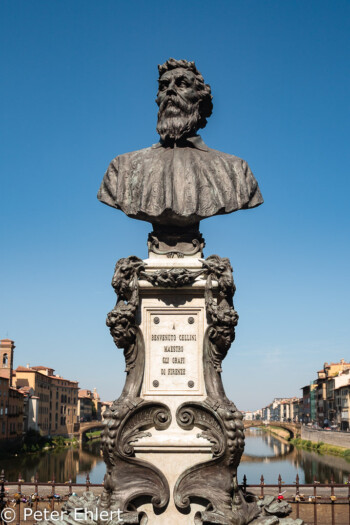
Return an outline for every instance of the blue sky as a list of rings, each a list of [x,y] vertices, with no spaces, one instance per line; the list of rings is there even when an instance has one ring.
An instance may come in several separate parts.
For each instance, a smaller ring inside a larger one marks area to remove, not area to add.
[[[237,290],[235,304],[240,316],[236,339],[224,363],[224,380],[228,394],[242,410],[257,409],[276,397],[299,395],[301,387],[313,379],[325,361],[350,360],[349,307],[349,181],[350,3],[346,1],[302,0],[182,1],[35,1],[3,0],[0,5],[0,55],[3,73],[0,88],[1,120],[1,176],[0,233],[1,237],[0,338],[10,337],[16,344],[15,365],[50,365],[61,375],[78,380],[82,388],[97,388],[103,399],[117,398],[124,383],[124,362],[121,350],[116,349],[105,325],[105,317],[116,301],[110,282],[116,260],[131,254],[146,258],[146,240],[150,227],[98,202],[95,196],[107,165],[114,156],[156,143],[156,113],[157,65],[170,57],[192,59],[212,88],[214,112],[201,136],[210,147],[246,158],[261,187],[265,202],[261,207],[203,221],[200,228],[207,241],[205,256],[215,253],[231,258]]]

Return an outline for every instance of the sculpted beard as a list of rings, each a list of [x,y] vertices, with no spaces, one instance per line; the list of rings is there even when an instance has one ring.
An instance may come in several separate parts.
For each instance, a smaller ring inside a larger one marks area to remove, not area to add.
[[[191,132],[194,133],[199,129],[198,124],[200,120],[199,107],[199,101],[189,103],[177,96],[168,96],[160,103],[159,107],[157,127],[156,129],[163,141],[170,140],[177,140]]]

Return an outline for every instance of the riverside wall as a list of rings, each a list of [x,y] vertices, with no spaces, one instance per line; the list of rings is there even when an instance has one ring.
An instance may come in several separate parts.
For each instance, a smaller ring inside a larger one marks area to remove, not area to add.
[[[321,442],[332,445],[346,448],[350,448],[350,432],[339,432],[322,430],[318,430],[302,426],[301,433],[301,438],[307,440],[314,442]]]

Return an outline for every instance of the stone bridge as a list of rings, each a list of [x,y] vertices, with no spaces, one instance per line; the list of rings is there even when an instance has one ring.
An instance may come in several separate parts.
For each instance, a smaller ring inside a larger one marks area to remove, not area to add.
[[[86,441],[87,439],[86,433],[93,432],[98,430],[102,431],[104,425],[103,425],[102,421],[92,421],[90,422],[81,423],[79,429],[74,434],[77,438],[78,436],[80,441]]]
[[[287,430],[290,434],[291,439],[301,437],[301,423],[294,423],[274,421],[249,420],[244,420],[244,428],[259,427],[259,426],[266,427],[278,427],[282,429]]]
[[[244,420],[244,428],[259,427],[278,427],[282,429],[287,430],[290,434],[291,438],[296,438],[301,436],[301,424],[295,423],[272,421],[250,420]],[[81,423],[79,429],[73,434],[77,437],[82,441],[86,440],[86,433],[92,432],[103,429],[103,425],[102,421],[90,421],[92,422]]]

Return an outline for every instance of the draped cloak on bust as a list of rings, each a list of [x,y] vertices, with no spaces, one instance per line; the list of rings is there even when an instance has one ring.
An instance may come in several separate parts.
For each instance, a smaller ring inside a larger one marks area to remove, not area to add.
[[[151,147],[118,156],[110,164],[104,176],[98,195],[99,200],[108,205],[121,210],[130,217],[150,222],[156,225],[167,225],[177,227],[191,226],[203,219],[219,214],[226,214],[242,209],[253,208],[263,203],[263,199],[258,184],[247,163],[238,157],[208,148],[199,135],[188,138],[179,146],[167,147],[160,142]]]

